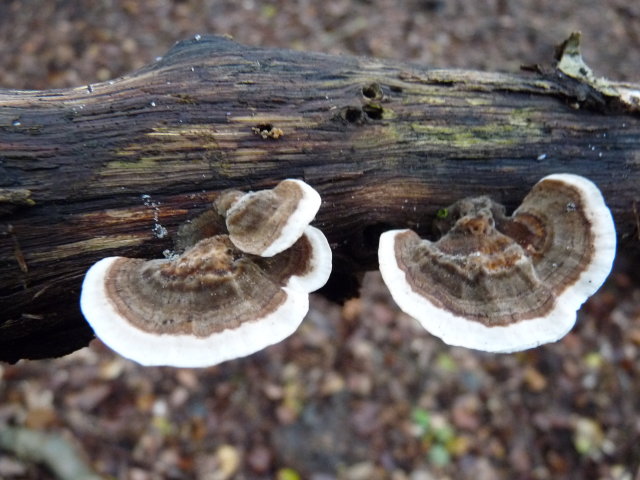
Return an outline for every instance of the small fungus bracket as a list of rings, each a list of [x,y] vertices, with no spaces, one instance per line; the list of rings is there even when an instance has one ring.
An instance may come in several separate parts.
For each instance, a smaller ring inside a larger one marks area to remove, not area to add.
[[[272,256],[290,247],[302,234],[307,225],[313,220],[321,205],[321,198],[315,190],[304,182],[296,179],[285,179],[272,189],[246,193],[233,190],[224,193],[215,202],[218,211],[225,219],[230,239],[236,247],[245,252],[266,257]]]

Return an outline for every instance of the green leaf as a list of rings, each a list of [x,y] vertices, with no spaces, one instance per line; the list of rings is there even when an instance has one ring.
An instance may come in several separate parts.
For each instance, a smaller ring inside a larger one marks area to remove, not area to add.
[[[440,444],[435,444],[428,450],[428,459],[430,463],[438,467],[443,467],[450,463],[450,455],[448,451],[444,445]]]
[[[436,359],[436,365],[441,369],[447,372],[455,372],[458,368],[456,363],[454,359],[449,354],[445,353],[439,353]]]
[[[411,415],[413,422],[423,430],[423,434],[429,430],[431,422],[431,417],[428,411],[421,408],[414,408]]]
[[[301,480],[301,478],[300,474],[296,471],[290,468],[283,468],[279,470],[278,471],[276,477],[277,480]]]
[[[452,427],[448,425],[445,425],[436,429],[434,432],[434,436],[437,442],[445,445],[452,441],[455,436],[455,433]]]
[[[448,217],[449,211],[448,213],[448,209],[444,208],[442,208],[438,210],[436,214],[437,218],[443,219]]]

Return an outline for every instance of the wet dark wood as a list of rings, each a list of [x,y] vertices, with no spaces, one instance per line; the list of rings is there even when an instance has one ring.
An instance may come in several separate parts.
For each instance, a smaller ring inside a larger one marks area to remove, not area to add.
[[[556,172],[571,172],[589,177],[600,186],[614,214],[623,250],[638,246],[636,204],[640,202],[640,118],[625,111],[591,89],[554,71],[505,74],[427,69],[421,66],[345,56],[337,56],[241,46],[225,38],[213,37],[179,43],[158,63],[114,81],[65,90],[39,91],[0,91],[0,361],[61,355],[86,345],[92,336],[78,309],[78,296],[84,272],[95,260],[112,255],[152,258],[174,248],[173,237],[180,224],[204,211],[223,189],[256,189],[268,187],[285,177],[303,178],[320,192],[324,202],[315,223],[329,237],[337,262],[326,295],[337,300],[357,293],[357,276],[375,267],[378,233],[391,227],[410,227],[428,235],[435,211],[467,195],[488,194],[512,209],[539,177]]]

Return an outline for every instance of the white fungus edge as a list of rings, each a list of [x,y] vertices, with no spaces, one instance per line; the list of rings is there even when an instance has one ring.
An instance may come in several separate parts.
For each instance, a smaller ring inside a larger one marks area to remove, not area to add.
[[[407,282],[405,273],[399,268],[395,255],[395,244],[396,236],[408,230],[394,230],[383,233],[380,238],[379,253],[380,272],[395,301],[403,311],[417,320],[428,331],[450,345],[497,353],[509,353],[533,348],[542,344],[554,342],[566,335],[575,324],[578,309],[602,284],[611,270],[616,248],[616,235],[612,217],[599,190],[591,181],[573,174],[554,174],[540,180],[558,180],[576,187],[583,198],[586,214],[593,227],[594,237],[594,255],[592,261],[575,282],[558,296],[555,307],[545,316],[521,321],[510,325],[489,327],[439,308],[414,291]]]
[[[311,269],[305,276],[292,276],[287,283],[287,287],[307,292],[313,292],[325,285],[328,280],[332,270],[332,252],[329,244],[323,233],[318,229],[311,226],[307,226],[303,233],[307,238],[312,246]]]
[[[616,253],[617,241],[615,226],[611,213],[604,200],[602,194],[595,184],[586,178],[578,175],[566,173],[562,174],[552,174],[541,179],[539,183],[549,179],[563,182],[575,188],[579,191],[584,208],[585,214],[592,227],[592,231],[594,238],[594,254],[591,262],[578,278],[575,283],[558,296],[558,303],[569,302],[577,310],[589,296],[593,295],[601,286],[608,276],[612,268]]]
[[[275,311],[257,320],[244,323],[237,328],[215,333],[207,337],[199,337],[183,334],[155,334],[138,329],[117,313],[107,296],[105,285],[105,276],[112,264],[121,257],[110,257],[100,260],[89,269],[83,282],[80,303],[83,314],[98,338],[110,348],[124,357],[146,366],[203,367],[211,366],[233,359],[249,355],[283,340],[296,331],[309,309],[309,292],[319,288],[327,282],[331,269],[331,251],[324,235],[313,227],[308,227],[306,232],[313,246],[313,268],[306,276],[293,276],[283,289],[287,295],[286,301]]]

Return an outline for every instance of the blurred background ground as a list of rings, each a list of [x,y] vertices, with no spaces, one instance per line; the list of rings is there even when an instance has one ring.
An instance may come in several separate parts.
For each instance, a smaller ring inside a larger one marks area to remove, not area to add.
[[[157,479],[282,479],[344,480],[517,479],[633,479],[640,460],[640,289],[633,259],[619,258],[613,276],[582,310],[576,328],[561,342],[514,355],[491,355],[445,346],[397,309],[376,273],[366,277],[361,297],[339,306],[315,296],[310,314],[297,333],[285,341],[253,356],[207,369],[142,368],[116,356],[98,342],[62,359],[0,365],[0,428],[10,425],[59,434],[81,446],[95,470],[107,477],[136,480]],[[83,85],[113,78],[145,65],[168,50],[175,41],[201,33],[230,34],[240,43],[409,60],[432,66],[514,71],[522,64],[547,63],[552,59],[553,47],[574,30],[582,30],[585,59],[598,74],[619,80],[640,81],[640,3],[623,0],[540,0],[468,2],[461,0],[259,1],[169,0],[80,2],[27,0],[0,2],[0,88],[40,89]],[[0,479],[54,479],[46,470],[0,449]]]

